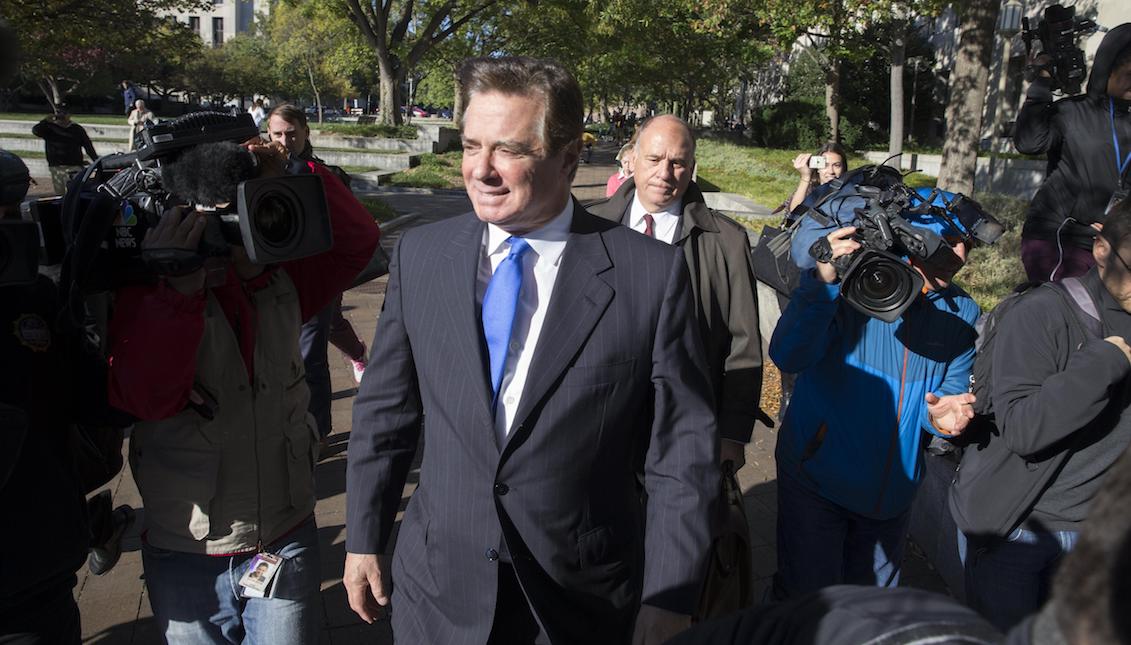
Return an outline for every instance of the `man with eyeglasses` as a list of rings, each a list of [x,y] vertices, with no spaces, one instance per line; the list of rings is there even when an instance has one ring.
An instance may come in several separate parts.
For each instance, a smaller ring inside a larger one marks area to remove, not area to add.
[[[993,381],[991,395],[1001,442],[1018,458],[1034,465],[1051,461],[1059,464],[1030,507],[1007,536],[966,536],[965,562],[967,601],[1003,632],[1037,610],[1048,597],[1050,580],[1061,558],[1075,546],[1080,526],[1106,473],[1131,444],[1131,349],[1127,343],[1131,330],[1131,199],[1115,205],[1091,247],[1096,266],[1079,278],[1095,306],[1103,330],[1099,337],[1083,336],[1083,326],[1069,317],[1082,314],[1060,303],[1052,289],[1033,289],[1000,322],[992,354]],[[977,477],[977,472],[967,472],[964,464],[963,477]]]

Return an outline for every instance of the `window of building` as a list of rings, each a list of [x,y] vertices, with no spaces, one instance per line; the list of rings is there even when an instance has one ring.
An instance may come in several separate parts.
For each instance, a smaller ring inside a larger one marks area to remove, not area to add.
[[[199,16],[189,16],[188,21],[188,25],[191,31],[198,36],[200,35],[200,27],[201,25]]]
[[[222,17],[212,17],[212,47],[218,47],[224,43],[224,21]]]

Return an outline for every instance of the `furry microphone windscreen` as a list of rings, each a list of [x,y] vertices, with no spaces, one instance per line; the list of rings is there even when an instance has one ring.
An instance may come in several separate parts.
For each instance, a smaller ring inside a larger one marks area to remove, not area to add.
[[[256,177],[258,171],[255,157],[250,151],[233,142],[218,142],[203,144],[187,149],[176,158],[163,165],[161,170],[162,182],[167,191],[197,205],[212,206],[236,200],[238,185],[242,182]]]

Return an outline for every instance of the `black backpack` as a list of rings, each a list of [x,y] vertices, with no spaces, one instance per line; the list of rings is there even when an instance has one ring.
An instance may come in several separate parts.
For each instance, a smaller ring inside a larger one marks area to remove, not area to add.
[[[977,353],[971,373],[971,391],[976,397],[974,408],[976,416],[963,436],[966,445],[951,486],[949,505],[956,524],[966,535],[1007,536],[1029,511],[1071,453],[1071,447],[1048,459],[1031,461],[1011,451],[1000,438],[1000,430],[996,424],[991,398],[993,378],[992,354],[999,323],[1025,294],[1043,288],[1051,289],[1058,294],[1071,329],[1069,337],[1078,339],[1074,351],[1091,339],[1102,338],[1102,324],[1096,303],[1078,278],[1069,278],[1053,283],[1025,283],[978,320]]]

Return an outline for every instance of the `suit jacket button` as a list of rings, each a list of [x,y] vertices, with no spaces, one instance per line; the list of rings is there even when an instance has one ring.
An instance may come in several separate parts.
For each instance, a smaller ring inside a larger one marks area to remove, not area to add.
[[[496,495],[503,496],[509,492],[509,488],[506,484],[502,483],[497,483],[494,487],[494,491]]]
[[[486,559],[490,562],[495,562],[499,559],[499,555],[495,548],[487,548],[485,555]]]

